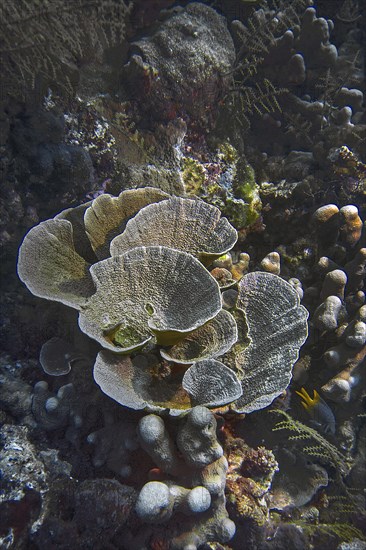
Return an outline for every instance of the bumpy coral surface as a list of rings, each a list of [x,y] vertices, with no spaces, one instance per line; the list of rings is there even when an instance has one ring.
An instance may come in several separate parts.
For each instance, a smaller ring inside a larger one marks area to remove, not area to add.
[[[139,494],[136,504],[136,513],[142,521],[155,525],[165,523],[174,518],[169,524],[169,535],[162,528],[160,538],[170,540],[170,548],[177,550],[188,548],[196,549],[205,542],[214,541],[226,543],[235,535],[235,525],[228,517],[225,507],[225,497],[224,493],[228,464],[216,434],[216,421],[212,413],[204,407],[198,406],[191,409],[187,416],[180,421],[176,438],[176,444],[179,450],[178,454],[174,442],[160,417],[151,415],[141,418],[138,429],[141,446],[152,458],[161,471],[163,476],[173,476],[172,481],[168,478],[149,482],[144,485]]]
[[[233,42],[225,21],[214,9],[197,2],[192,2],[184,9],[178,7],[169,13],[165,21],[161,23],[153,35],[135,42],[132,56],[126,67],[126,74],[135,98],[144,97],[145,108],[154,112],[154,117],[159,116],[166,119],[173,118],[182,112],[187,111],[202,119],[214,108],[215,103],[227,86],[228,78],[223,76],[234,62],[235,54]]]

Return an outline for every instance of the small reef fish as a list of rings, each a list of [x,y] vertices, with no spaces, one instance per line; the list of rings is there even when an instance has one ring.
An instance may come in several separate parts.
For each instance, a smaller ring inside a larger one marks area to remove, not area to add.
[[[320,396],[316,390],[313,390],[313,399],[302,386],[301,390],[296,392],[302,399],[301,403],[312,418],[312,425],[324,433],[328,433],[335,434],[335,417],[331,409],[327,404]]]

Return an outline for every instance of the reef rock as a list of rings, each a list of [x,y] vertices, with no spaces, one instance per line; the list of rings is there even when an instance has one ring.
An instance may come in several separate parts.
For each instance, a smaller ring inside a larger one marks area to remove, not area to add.
[[[179,7],[167,13],[167,18],[161,23],[153,34],[133,43],[131,58],[125,69],[129,87],[133,95],[150,115],[158,120],[174,118],[181,113],[187,112],[197,118],[204,118],[214,106],[227,88],[229,81],[227,75],[235,59],[234,44],[223,17],[210,7],[194,1],[184,8]]]

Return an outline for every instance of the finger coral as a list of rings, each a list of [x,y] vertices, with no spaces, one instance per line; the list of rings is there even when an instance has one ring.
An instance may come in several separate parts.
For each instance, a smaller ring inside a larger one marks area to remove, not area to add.
[[[363,223],[356,205],[346,205],[339,209],[336,205],[328,204],[317,209],[313,215],[314,227],[318,242],[318,247],[325,255],[320,258],[318,263],[323,279],[316,290],[320,303],[313,311],[311,325],[318,334],[322,349],[319,387],[323,395],[333,403],[345,405],[357,401],[362,391],[364,376],[362,367],[365,356],[366,333],[364,296],[365,266],[365,255]],[[326,228],[330,220],[331,224]],[[338,412],[336,407],[336,417]]]
[[[228,516],[225,506],[226,501],[224,494],[228,464],[217,438],[216,430],[217,426],[214,415],[205,407],[198,406],[191,409],[187,416],[179,420],[177,435],[175,441],[161,418],[155,415],[147,415],[139,421],[138,434],[142,448],[147,452],[164,476],[163,480],[151,480],[142,487],[136,502],[136,513],[142,522],[153,525],[152,529],[158,529],[161,538],[168,534],[172,549],[197,548],[209,541],[227,542],[235,535],[235,524]],[[164,528],[164,523],[169,521],[168,527]],[[149,528],[144,528],[149,534]],[[170,476],[176,478],[171,481]]]

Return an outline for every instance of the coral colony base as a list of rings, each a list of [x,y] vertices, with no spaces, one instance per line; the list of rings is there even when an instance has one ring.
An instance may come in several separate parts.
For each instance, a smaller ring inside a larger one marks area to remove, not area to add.
[[[365,112],[361,12],[357,2],[263,1],[222,0],[195,2],[164,0],[125,2],[101,1],[87,10],[81,0],[66,9],[61,0],[45,0],[41,11],[22,1],[4,6],[0,33],[6,92],[0,99],[0,171],[5,180],[0,205],[0,244],[4,249],[0,371],[0,547],[5,549],[106,550],[364,550],[366,546],[365,478],[366,474],[366,312],[365,308],[366,228]],[[26,52],[22,43],[31,36]]]

